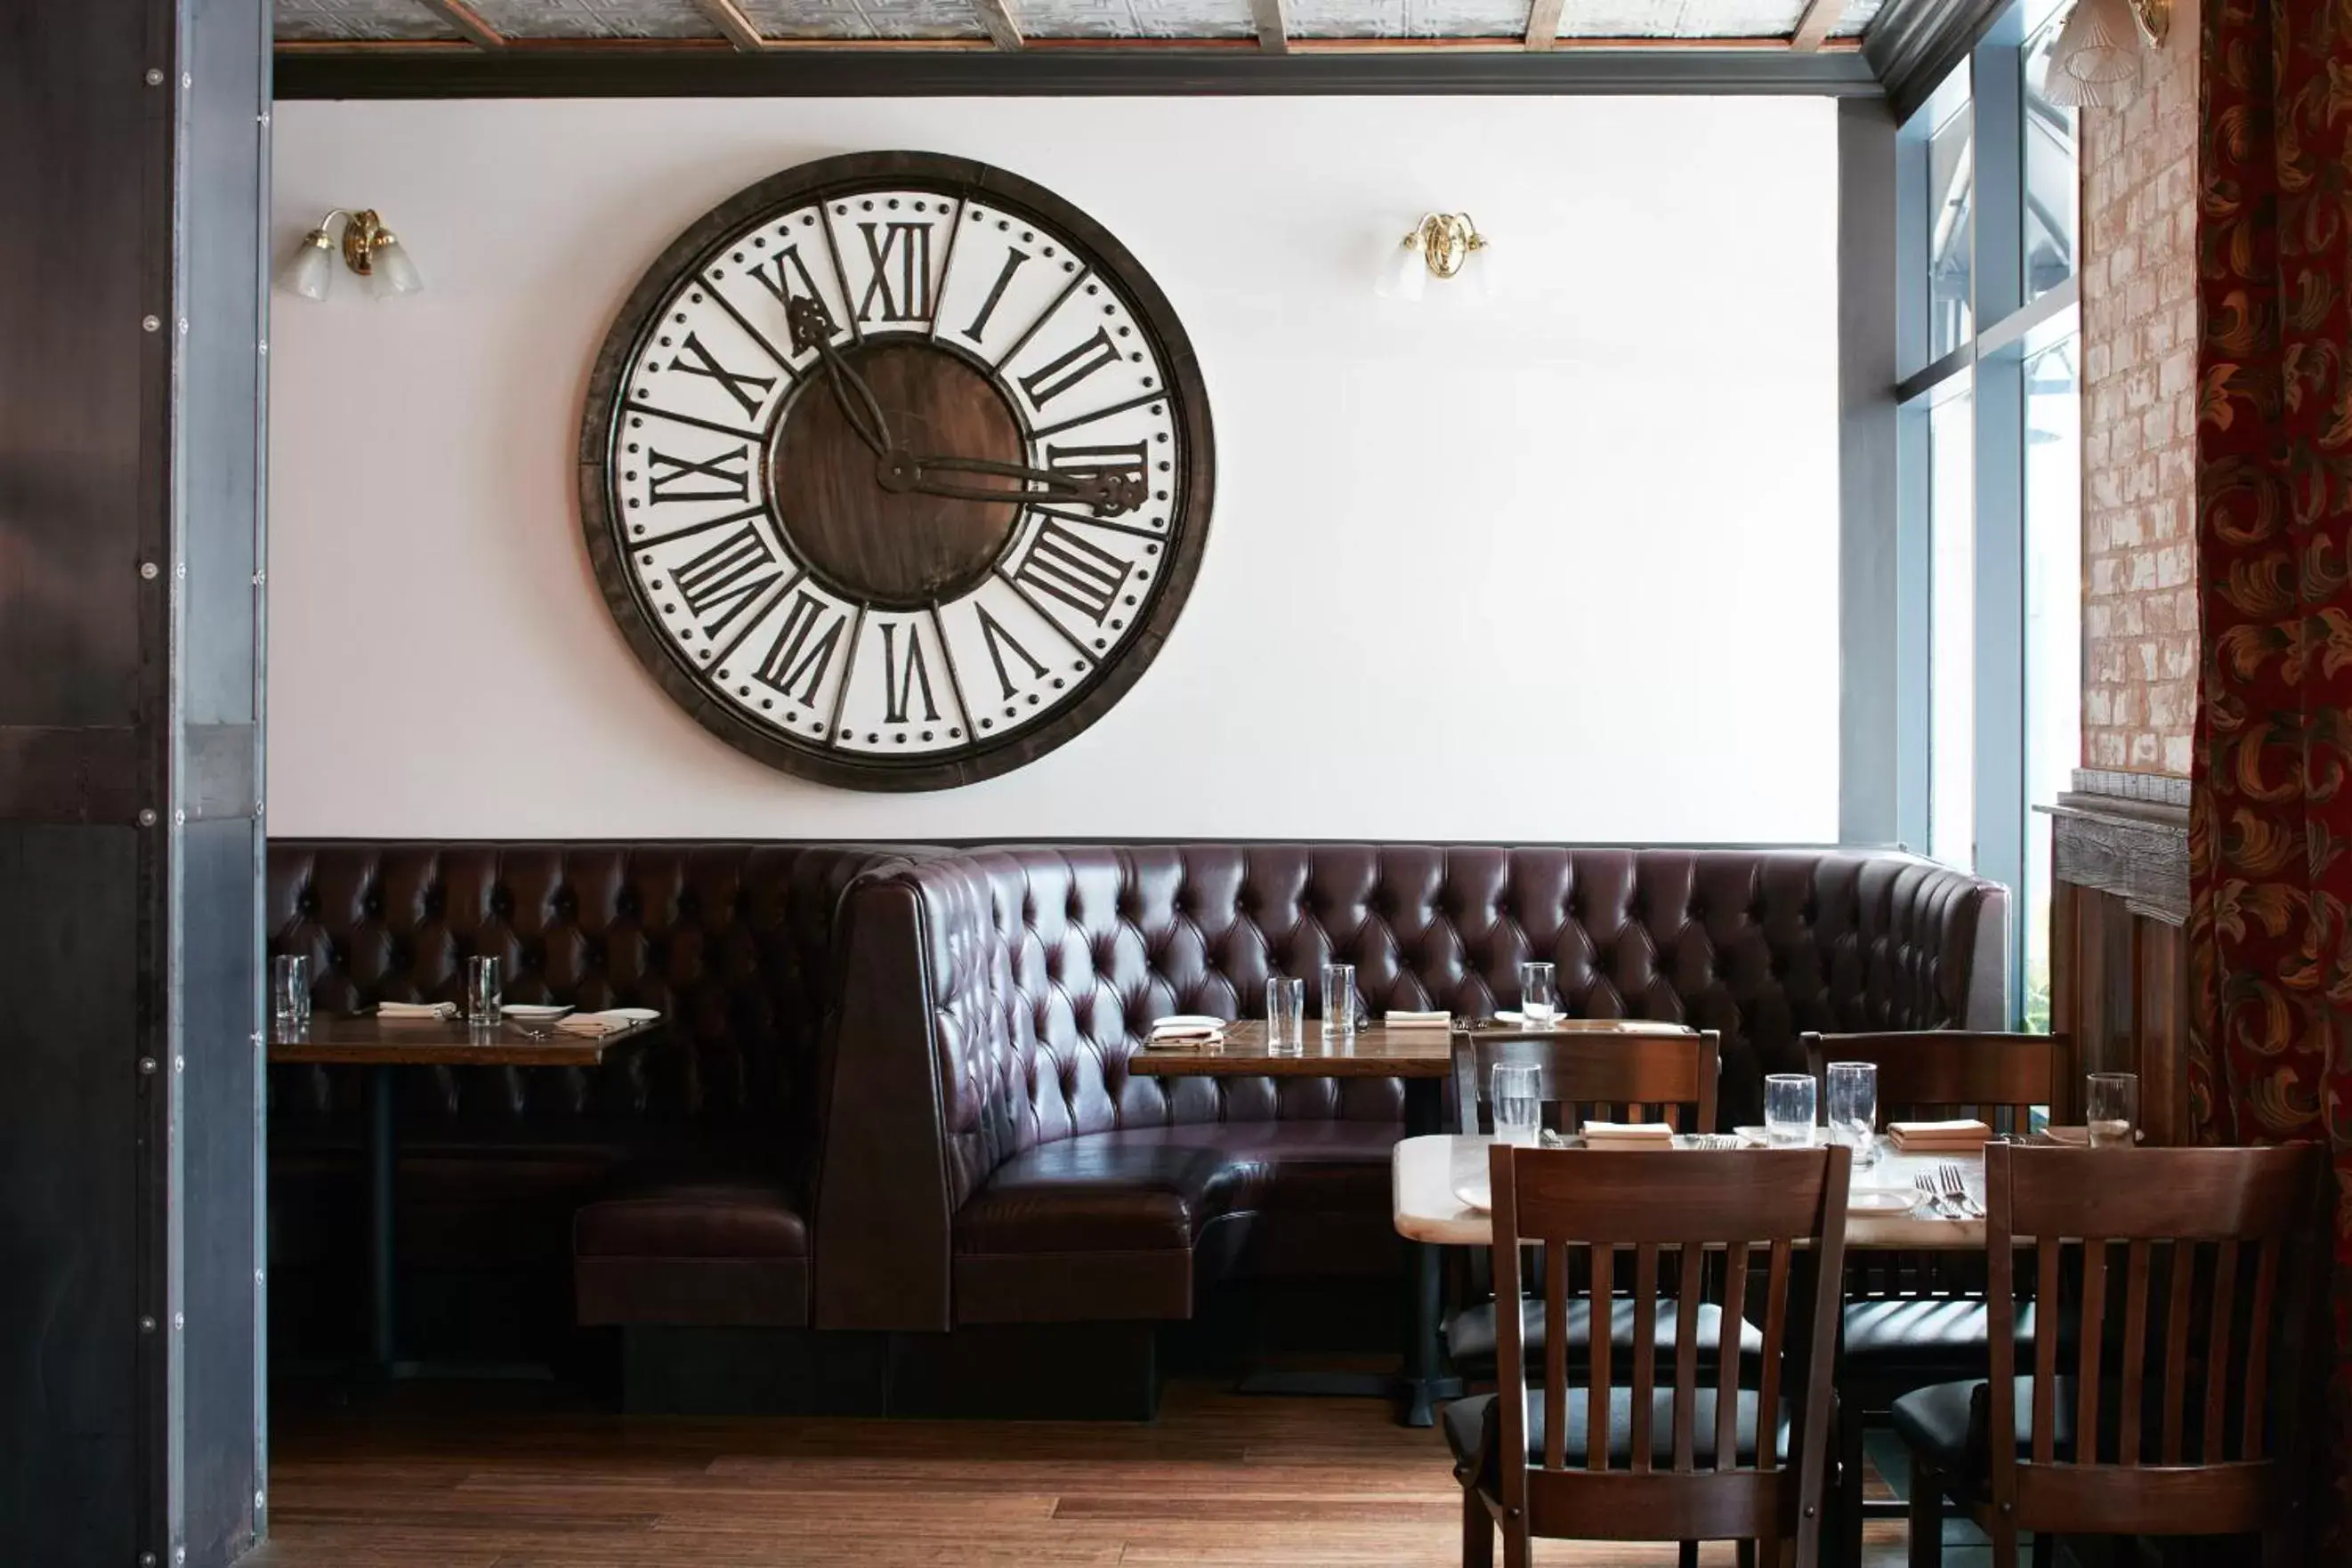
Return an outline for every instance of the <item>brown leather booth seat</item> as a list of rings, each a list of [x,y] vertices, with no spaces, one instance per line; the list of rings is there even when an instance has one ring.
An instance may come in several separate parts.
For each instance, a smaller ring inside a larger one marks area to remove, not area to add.
[[[1157,1079],[1131,1069],[1150,1021],[1169,1013],[1255,1015],[1269,973],[1313,976],[1327,960],[1353,963],[1369,1009],[1437,1008],[1479,1016],[1515,1001],[1519,962],[1551,959],[1570,1013],[1680,1021],[1723,1035],[1725,1124],[1759,1121],[1764,1072],[1803,1069],[1802,1031],[1998,1026],[2004,1009],[2006,893],[1997,886],[1904,856],[1829,852],[1197,842],[1150,847],[1021,846],[966,851],[867,871],[844,906],[842,1050],[819,1214],[818,1326],[940,1331],[958,1323],[1188,1317],[1203,1286],[1230,1274],[1378,1270],[1391,1263],[1388,1152],[1402,1130],[1402,1085],[1394,1080]]]
[[[841,895],[858,874],[895,863],[891,850],[793,844],[450,844],[277,841],[268,851],[268,917],[271,952],[308,955],[319,1009],[346,1010],[384,1000],[463,1000],[465,957],[488,953],[503,960],[508,1001],[658,1007],[669,1020],[664,1037],[592,1072],[544,1068],[405,1068],[398,1073],[400,1263],[405,1277],[518,1278],[543,1319],[577,1321],[800,1324],[808,1321],[809,1215],[821,1126],[822,1027],[837,969],[831,934]],[[362,1082],[356,1069],[280,1066],[268,1072],[272,1270],[346,1274],[355,1266]]]

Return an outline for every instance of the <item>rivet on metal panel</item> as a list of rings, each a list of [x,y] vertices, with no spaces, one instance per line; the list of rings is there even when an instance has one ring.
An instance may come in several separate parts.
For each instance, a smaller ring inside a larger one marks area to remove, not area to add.
[[[148,315],[142,318],[142,326],[143,331],[152,333],[159,331],[161,326],[161,319],[153,315]]]
[[[138,1065],[140,1072],[143,1075],[152,1075],[155,1071],[158,1065],[152,1057],[142,1057],[139,1061]]]
[[[154,825],[157,819],[155,812],[151,808],[143,808],[138,813],[137,821],[141,826],[151,826]]]

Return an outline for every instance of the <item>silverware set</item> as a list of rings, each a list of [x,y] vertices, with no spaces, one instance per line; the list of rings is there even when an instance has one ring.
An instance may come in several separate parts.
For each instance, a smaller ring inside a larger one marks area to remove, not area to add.
[[[1987,1214],[1981,1204],[1968,1192],[1961,1166],[1954,1163],[1941,1163],[1933,1175],[1923,1173],[1916,1177],[1914,1184],[1932,1213],[1940,1217],[1959,1220],[1985,1218]]]

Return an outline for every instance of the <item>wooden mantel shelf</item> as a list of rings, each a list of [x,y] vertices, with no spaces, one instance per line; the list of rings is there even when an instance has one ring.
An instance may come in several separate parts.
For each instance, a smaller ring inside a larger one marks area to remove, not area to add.
[[[2179,927],[2188,915],[2188,780],[2162,776],[2077,770],[2075,790],[2062,794],[2054,805],[2035,807],[2053,818],[2053,879],[2121,898],[2137,913]]]

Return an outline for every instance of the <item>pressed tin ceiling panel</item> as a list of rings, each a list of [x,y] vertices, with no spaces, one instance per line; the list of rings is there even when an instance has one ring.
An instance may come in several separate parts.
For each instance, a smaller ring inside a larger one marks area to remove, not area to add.
[[[738,0],[742,12],[764,35],[785,38],[953,38],[986,37],[970,0]]]
[[[1007,0],[1024,32],[1038,38],[1243,39],[1255,34],[1249,0]],[[1528,0],[1288,0],[1291,34],[1307,39],[1513,37],[1525,34]],[[780,39],[978,39],[987,37],[971,0],[738,0],[747,18],[765,35]],[[1559,27],[1562,37],[1786,38],[1796,27],[1804,0],[1569,0]],[[720,34],[690,0],[469,0],[488,26],[515,40],[709,39]],[[277,36],[283,40],[319,43],[371,43],[455,38],[457,34],[419,0],[276,0]],[[1833,32],[1851,38],[1865,31],[1884,0],[1850,0]]]
[[[1041,37],[1225,38],[1255,37],[1255,28],[1248,0],[1014,0],[1013,11],[1024,34]]]
[[[514,38],[582,38],[646,37],[670,39],[719,37],[720,34],[688,0],[467,0],[473,10],[498,33]]]
[[[457,35],[415,0],[275,0],[275,35],[281,40],[310,42],[376,42],[456,38]]]

